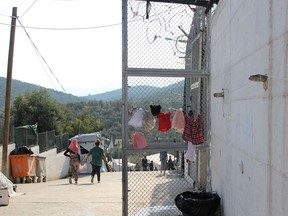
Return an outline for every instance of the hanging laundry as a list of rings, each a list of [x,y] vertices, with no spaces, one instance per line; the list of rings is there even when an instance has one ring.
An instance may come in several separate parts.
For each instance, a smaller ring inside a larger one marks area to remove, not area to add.
[[[136,149],[142,149],[148,146],[145,138],[144,134],[140,132],[136,132],[132,134],[131,135],[131,139],[133,148]]]
[[[142,127],[142,121],[144,110],[141,108],[139,108],[131,118],[128,122],[128,125],[138,128]]]
[[[191,144],[197,145],[202,144],[204,141],[204,139],[202,131],[201,121],[202,119],[200,114],[198,114],[196,118],[192,115],[185,115],[185,125],[184,130],[182,136],[183,140],[187,142],[189,141],[193,143]]]
[[[193,145],[189,140],[188,142],[188,148],[186,153],[185,153],[184,157],[186,160],[187,161],[195,161],[195,157],[196,145]]]
[[[142,121],[142,125],[143,127],[146,132],[150,132],[155,126],[156,121],[152,114],[149,112],[144,111]]]
[[[133,115],[137,112],[138,108],[137,107],[133,107],[129,109],[128,110],[128,115],[132,116]]]
[[[181,108],[177,110],[176,110],[175,114],[174,114],[172,122],[171,127],[178,131],[184,131],[185,123],[185,119],[184,114],[182,109]]]
[[[158,116],[158,114],[159,114],[161,110],[161,106],[159,105],[150,105],[150,109],[153,116]]]
[[[172,113],[170,112],[165,112],[167,113],[161,112],[160,112],[158,116],[159,120],[158,126],[158,130],[162,132],[166,132],[171,129],[171,122],[170,118]]]

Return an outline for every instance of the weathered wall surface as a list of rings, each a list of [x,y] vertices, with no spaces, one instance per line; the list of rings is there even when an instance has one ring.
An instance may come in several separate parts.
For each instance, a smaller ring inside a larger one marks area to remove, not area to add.
[[[288,215],[288,139],[287,102],[288,84],[287,72],[288,64],[288,51],[287,47],[288,37],[288,1],[284,0],[273,1],[269,0],[229,0],[220,0],[211,20],[211,116],[212,176],[212,187],[221,196],[224,215],[229,216],[263,216]],[[268,75],[268,87],[266,91],[262,82],[249,81],[249,77],[256,74]],[[222,91],[222,88],[225,94],[224,98],[213,98],[213,93]]]

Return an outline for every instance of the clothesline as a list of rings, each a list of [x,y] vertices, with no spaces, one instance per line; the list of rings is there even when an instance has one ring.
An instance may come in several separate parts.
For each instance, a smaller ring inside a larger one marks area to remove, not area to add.
[[[204,138],[202,132],[202,128],[201,123],[202,119],[199,113],[195,118],[192,112],[185,114],[181,108],[175,110],[172,121],[171,120],[172,112],[161,112],[161,105],[150,105],[151,112],[143,110],[143,108],[139,108],[134,114],[129,121],[127,125],[137,128],[144,128],[146,133],[150,133],[155,127],[157,122],[158,122],[158,132],[166,132],[172,129],[182,133],[181,137],[186,143],[190,142],[194,145],[198,145],[204,143]],[[142,149],[147,147],[148,145],[146,141],[144,133],[137,131],[131,134],[131,139],[133,148],[138,149]]]

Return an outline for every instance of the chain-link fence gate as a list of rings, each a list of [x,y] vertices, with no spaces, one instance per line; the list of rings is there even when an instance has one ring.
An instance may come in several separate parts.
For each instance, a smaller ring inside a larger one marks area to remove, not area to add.
[[[123,168],[122,172],[123,204],[123,215],[155,215],[159,216],[182,215],[175,205],[174,200],[178,194],[187,191],[207,189],[207,172],[209,175],[209,136],[208,132],[209,124],[208,110],[209,106],[208,99],[209,91],[208,84],[209,80],[207,68],[207,22],[203,9],[181,4],[175,4],[151,2],[132,0],[123,0],[123,74],[122,78],[123,100]],[[191,112],[195,116],[201,115],[201,127],[205,142],[195,148],[195,160],[186,161],[184,156],[187,152],[187,144],[182,138],[183,128],[173,128],[177,111],[183,111],[184,116]],[[172,161],[165,171],[161,169],[161,156],[165,155]]]

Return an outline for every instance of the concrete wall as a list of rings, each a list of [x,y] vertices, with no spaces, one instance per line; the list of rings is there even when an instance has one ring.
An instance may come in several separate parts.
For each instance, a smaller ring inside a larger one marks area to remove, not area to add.
[[[58,153],[57,155],[57,149],[52,149],[43,153],[39,154],[39,148],[40,147],[36,146],[31,148],[31,149],[34,153],[35,154],[41,156],[46,157],[45,161],[46,171],[46,179],[49,180],[53,180],[67,177],[68,170],[69,166],[69,158],[63,155],[64,152]],[[13,150],[15,149],[15,144],[11,144],[9,145],[8,146],[8,173],[7,177],[12,181],[14,181],[14,180],[11,176],[10,166],[9,153]],[[2,168],[2,146],[0,146],[0,162]]]
[[[5,177],[8,177],[11,181],[11,178],[9,178],[11,174],[10,175],[11,171],[10,168],[10,164],[9,155],[7,158],[7,168],[8,176]],[[10,152],[15,149],[15,144],[11,144],[9,145],[8,146],[8,150],[7,148],[8,156]],[[2,144],[0,147],[0,159],[1,169],[0,171],[2,171]]]
[[[211,27],[211,105],[212,187],[221,196],[224,215],[229,216],[280,216],[288,215],[288,129],[288,102],[287,98],[288,88],[287,70],[288,62],[287,50],[288,34],[288,0],[283,0],[220,0],[218,5],[212,16]],[[268,90],[263,89],[263,82],[249,81],[249,76],[257,74],[268,75]],[[225,98],[213,98],[213,93],[220,92],[224,88]]]

